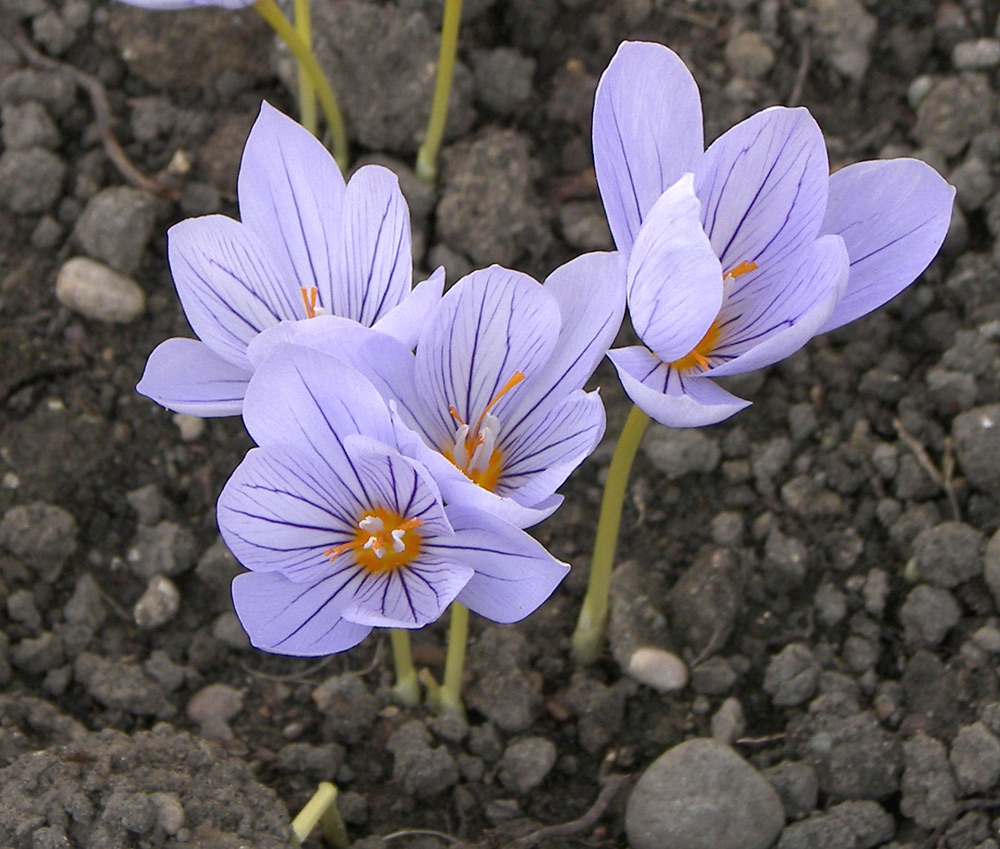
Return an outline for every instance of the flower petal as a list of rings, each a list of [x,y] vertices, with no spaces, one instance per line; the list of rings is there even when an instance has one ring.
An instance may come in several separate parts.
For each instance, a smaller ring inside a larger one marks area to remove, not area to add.
[[[416,346],[420,331],[429,313],[442,297],[445,280],[445,270],[440,266],[430,277],[419,283],[403,298],[402,302],[381,318],[373,325],[373,329],[397,339],[411,350]]]
[[[626,392],[635,404],[653,419],[669,427],[698,427],[717,423],[730,417],[751,404],[718,386],[710,379],[681,373],[675,368],[661,361],[645,348],[636,346],[610,351],[608,355],[615,366]]]
[[[432,420],[421,422],[423,430],[433,436],[433,444],[442,447],[453,442],[456,423],[449,410],[452,406],[463,423],[473,425],[518,370],[526,376],[525,385],[541,375],[555,345],[560,325],[559,308],[554,298],[529,276],[496,265],[484,270],[476,271],[457,282],[441,301],[421,335],[416,354],[416,392],[425,398]],[[526,385],[507,393],[490,410],[503,421],[505,410],[511,409]]]
[[[171,272],[186,316],[197,336],[219,354],[234,364],[247,367],[246,346],[258,333],[284,319],[296,317],[304,311],[300,300],[296,307],[297,293],[287,286],[269,260],[265,249],[258,238],[239,222],[221,215],[213,215],[183,221],[171,227],[168,233],[168,255]]]
[[[342,207],[336,252],[333,258],[334,282],[329,302],[320,300],[323,307],[335,314],[351,318],[369,327],[399,304],[410,290],[412,281],[411,233],[409,211],[395,174],[388,169],[377,165],[365,165],[356,172],[347,185]]]
[[[238,178],[238,194],[241,219],[268,246],[271,257],[291,287],[318,287],[320,305],[327,307],[331,300],[334,262],[330,251],[341,242],[336,239],[345,191],[344,180],[333,158],[313,135],[265,101],[246,141]]]
[[[881,306],[909,285],[927,266],[937,253],[947,234],[955,191],[933,168],[915,159],[896,159],[887,161],[860,162],[842,169],[830,177],[829,200],[821,232],[838,234],[845,239],[851,264],[846,292],[821,332],[833,330]]]
[[[637,237],[628,261],[628,306],[633,326],[643,343],[666,363],[681,359],[695,349],[707,332],[718,314],[723,302],[723,283],[721,266],[700,223],[700,204],[694,193],[693,175],[687,174],[662,194],[649,212]]]
[[[343,441],[346,436],[361,433],[391,446],[394,438],[388,410],[374,386],[359,372],[341,361],[313,349],[294,345],[277,346],[257,370],[248,387],[244,403],[244,422],[251,436],[258,445],[291,445],[312,451],[321,461],[332,462],[344,455]]]
[[[439,558],[430,554],[423,553],[407,566],[389,572],[367,575],[354,598],[344,610],[343,615],[351,621],[364,625],[395,628],[418,628],[437,620],[473,576],[473,567],[452,559]]]
[[[452,504],[445,508],[455,530],[454,537],[435,544],[434,553],[444,552],[471,565],[476,571],[456,599],[474,612],[495,622],[510,623],[519,621],[531,613],[547,599],[569,571],[569,565],[557,560],[539,543],[527,534],[495,517],[462,504]]]
[[[744,373],[765,367],[789,356],[812,339],[830,316],[843,294],[848,278],[848,254],[840,236],[825,236],[817,240],[806,250],[773,268],[773,274],[763,275],[772,279],[756,288],[758,281],[749,282],[741,294],[746,296],[734,304],[727,303],[720,317],[720,340],[711,357],[712,362],[721,357],[723,361],[709,370],[705,376],[714,377]]]
[[[369,634],[372,628],[342,619],[341,612],[350,594],[343,575],[331,575],[313,584],[306,585],[291,582],[278,573],[248,573],[237,576],[233,582],[232,593],[237,615],[255,647],[274,653],[301,656],[323,656],[353,648]]]
[[[772,107],[756,114],[730,129],[711,145],[700,162],[695,177],[695,191],[702,203],[702,221],[725,273],[748,261],[762,267],[779,262],[809,244],[818,236],[826,205],[829,172],[825,144],[819,127],[805,108]]]
[[[674,52],[659,44],[626,41],[621,45],[599,81],[595,97],[593,125],[593,145],[597,180],[611,230],[619,251],[629,251],[646,214],[660,194],[687,172],[693,171],[704,149],[701,104],[696,82],[684,63]]]
[[[540,523],[555,513],[564,500],[563,496],[555,494],[531,506],[527,506],[510,497],[502,497],[474,483],[460,473],[457,478],[438,478],[443,498],[448,505],[461,504],[481,511],[517,528],[530,528]]]
[[[243,400],[251,372],[229,362],[213,351],[204,343],[193,339],[173,338],[164,341],[149,355],[141,380],[135,388],[139,393],[174,411],[196,416],[209,417],[239,415],[242,409]]]

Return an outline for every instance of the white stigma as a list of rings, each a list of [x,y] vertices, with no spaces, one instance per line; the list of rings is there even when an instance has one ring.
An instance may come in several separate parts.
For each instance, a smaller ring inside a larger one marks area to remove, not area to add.
[[[403,552],[405,548],[405,544],[403,541],[406,531],[402,529],[396,529],[391,532],[391,536],[393,540],[393,550],[397,553]]]
[[[367,515],[360,520],[358,525],[361,530],[370,533],[377,533],[384,530],[384,525],[381,519],[374,515]]]

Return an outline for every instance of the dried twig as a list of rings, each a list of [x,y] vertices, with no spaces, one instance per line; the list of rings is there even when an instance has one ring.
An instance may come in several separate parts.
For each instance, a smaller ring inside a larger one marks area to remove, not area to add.
[[[944,491],[948,499],[954,520],[959,521],[961,517],[960,510],[953,486],[954,460],[951,440],[946,438],[941,470],[932,460],[922,443],[914,436],[908,432],[899,418],[893,418],[893,424],[898,436],[907,446],[913,454],[918,463],[925,471],[932,480],[936,484]]]
[[[811,42],[807,36],[802,38],[801,49],[801,56],[793,86],[786,103],[787,106],[792,107],[797,105],[801,97],[804,86],[807,79],[811,60]]]
[[[147,177],[138,169],[124,151],[113,132],[111,107],[105,88],[98,79],[74,66],[41,54],[31,45],[21,28],[4,16],[0,16],[0,22],[15,47],[29,64],[37,68],[65,74],[86,91],[90,99],[98,131],[107,156],[126,180],[133,185],[171,201],[180,196],[178,190],[160,181]]]

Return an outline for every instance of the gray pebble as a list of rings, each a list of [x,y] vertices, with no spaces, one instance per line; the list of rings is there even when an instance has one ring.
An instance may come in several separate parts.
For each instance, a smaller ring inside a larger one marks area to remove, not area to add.
[[[18,505],[7,511],[0,523],[0,544],[34,570],[47,582],[55,581],[67,560],[77,549],[77,525],[73,515],[60,507],[39,502],[33,502],[26,505]]]
[[[194,565],[196,542],[192,533],[181,525],[167,521],[163,521],[152,527],[139,526],[135,544],[128,550],[126,559],[134,573],[148,580],[156,575],[175,576],[187,571]]]
[[[136,835],[141,835],[153,830],[157,820],[157,808],[146,793],[132,793],[116,789],[105,801],[101,815],[101,820],[109,825],[118,827]]]
[[[994,110],[995,97],[987,80],[980,75],[969,73],[961,76],[947,77],[937,82],[927,95],[921,100],[917,108],[917,122],[912,132],[922,146],[927,146],[948,157],[959,155],[975,135],[990,125],[990,116]]]
[[[975,403],[978,391],[975,377],[971,374],[939,368],[933,368],[926,374],[925,379],[931,398],[937,410],[946,416],[953,416],[958,413],[970,409]]]
[[[56,219],[49,215],[44,215],[39,220],[30,237],[31,245],[39,251],[52,251],[60,244],[65,236],[66,230]]]
[[[132,109],[130,118],[133,135],[138,142],[147,143],[161,137],[169,135],[177,120],[177,111],[167,96],[155,95],[131,99],[130,104]]]
[[[156,220],[156,200],[148,193],[128,186],[114,186],[100,191],[89,199],[74,228],[74,235],[86,254],[124,275],[133,274],[140,266]]]
[[[833,627],[843,621],[847,614],[847,603],[846,596],[833,584],[828,582],[820,585],[813,600],[819,621],[828,627]]]
[[[22,104],[29,101],[37,101],[43,103],[57,120],[62,117],[77,103],[76,85],[70,76],[61,72],[20,69],[8,74],[0,83],[0,104]]]
[[[273,765],[278,772],[297,774],[316,781],[331,781],[336,774],[344,760],[345,751],[343,747],[335,743],[320,744],[316,745],[307,743],[290,743],[280,749]]]
[[[726,698],[711,719],[710,724],[712,739],[726,745],[733,745],[746,731],[746,722],[741,702],[735,697]]]
[[[12,647],[10,654],[13,665],[29,675],[36,675],[46,672],[59,666],[64,662],[65,656],[62,642],[56,634],[46,631],[36,638],[23,639]]]
[[[864,77],[871,59],[871,46],[878,29],[877,20],[858,0],[811,0],[810,5],[815,15],[813,27],[819,42],[820,51],[829,64],[840,73],[852,80],[860,82]]]
[[[671,429],[659,426],[650,429],[642,443],[642,451],[650,462],[671,480],[676,480],[689,473],[709,474],[716,468],[721,458],[721,450],[718,441],[708,436],[699,429]]]
[[[970,484],[977,489],[987,493],[995,493],[1000,486],[1000,404],[991,404],[974,408],[958,415],[953,421],[952,432],[958,461]]]
[[[550,739],[537,736],[519,738],[508,745],[499,763],[499,779],[508,792],[518,795],[526,794],[540,785],[545,779],[556,763],[557,749]]]
[[[386,749],[394,755],[393,779],[401,784],[405,791],[421,799],[428,799],[454,786],[459,778],[458,766],[454,758],[443,745],[432,749],[429,745],[431,735],[419,720],[411,720],[395,731],[386,742]]]
[[[690,682],[691,688],[695,693],[703,695],[723,695],[731,690],[738,680],[738,674],[729,661],[719,656],[714,656],[703,661],[691,670]]]
[[[978,648],[990,654],[1000,654],[1000,629],[992,625],[985,625],[974,632],[971,639]]]
[[[162,493],[158,484],[151,483],[125,493],[126,499],[137,515],[138,520],[141,525],[153,525],[162,519],[167,507],[167,502]]]
[[[146,675],[158,683],[170,693],[180,688],[187,678],[185,668],[174,662],[166,652],[161,649],[154,649],[143,663],[142,668]]]
[[[726,643],[744,606],[744,579],[737,556],[729,549],[706,550],[684,571],[670,592],[668,598],[669,615],[667,620],[680,645],[688,647],[697,654],[707,651],[711,647],[719,648]]]
[[[988,793],[996,784],[1000,776],[1000,742],[981,721],[962,728],[951,745],[949,760],[962,793],[967,795]]]
[[[901,608],[899,615],[907,642],[916,645],[937,646],[960,619],[961,611],[956,600],[948,590],[921,584],[911,590]]]
[[[533,93],[533,80],[536,68],[536,61],[511,48],[503,47],[491,50],[478,50],[473,52],[471,58],[476,97],[483,105],[500,115],[510,115],[527,102]]]
[[[571,246],[581,251],[611,250],[615,247],[604,211],[600,204],[594,201],[568,201],[561,206],[559,212],[560,227],[564,237]]]
[[[218,616],[212,625],[211,632],[213,637],[232,649],[240,651],[248,650],[251,646],[249,638],[235,613],[231,611],[227,611]]]
[[[1000,529],[992,535],[984,554],[984,577],[992,595],[996,606],[1000,609]]]
[[[66,163],[52,151],[38,146],[19,150],[6,150],[0,157],[0,206],[15,214],[38,214],[51,209],[62,195],[67,169]]]
[[[833,801],[853,799],[882,799],[897,791],[901,756],[896,738],[881,727],[874,714],[869,711],[831,719],[829,726],[813,735],[807,745],[811,763],[816,770],[821,790]],[[854,696],[842,694],[832,698],[839,711],[848,711],[846,701],[852,704],[857,700]]]
[[[763,774],[775,789],[781,799],[787,820],[799,820],[809,815],[815,808],[817,803],[819,787],[816,773],[809,764],[799,761],[790,761],[786,760],[764,770]]]
[[[771,659],[765,671],[763,689],[770,695],[774,706],[791,706],[801,704],[809,699],[815,694],[820,675],[820,666],[806,644],[802,643],[791,643]]]
[[[311,696],[318,709],[324,714],[324,732],[335,740],[345,743],[354,743],[361,739],[375,721],[378,709],[378,703],[361,678],[355,675],[340,675],[328,678],[312,691]]]
[[[773,844],[784,823],[784,812],[778,795],[761,774],[728,747],[709,739],[687,740],[667,751],[649,766],[640,778],[627,801],[625,826],[631,849],[765,849]]]
[[[982,38],[956,44],[952,51],[952,64],[958,70],[984,70],[995,67],[1000,63],[1000,40],[993,38]]]
[[[7,614],[11,620],[22,625],[32,632],[38,631],[42,624],[41,616],[36,606],[34,597],[31,591],[25,589],[12,592],[6,600]]]
[[[97,631],[106,619],[107,611],[97,582],[90,573],[85,572],[77,579],[73,592],[63,610],[63,617],[67,623],[83,625],[93,631]]]
[[[479,640],[470,647],[467,664],[473,679],[466,692],[466,702],[496,724],[501,729],[509,733],[523,732],[531,725],[542,704],[542,682],[540,676],[528,671],[529,648],[526,638],[520,633],[512,629],[488,626],[483,632]]]
[[[110,708],[123,710],[142,716],[155,716],[162,719],[168,718],[176,713],[176,708],[167,697],[161,685],[146,675],[137,664],[118,661],[110,661],[89,652],[83,652],[73,661],[75,680],[82,684],[89,695],[99,703]]]
[[[742,543],[745,532],[745,523],[742,513],[735,511],[723,511],[713,517],[711,524],[711,532],[713,541],[718,545],[726,547],[737,547]]]
[[[769,73],[775,62],[775,54],[773,49],[758,31],[744,31],[736,33],[730,37],[725,47],[724,53],[727,64],[734,75],[751,79],[763,78]]]
[[[126,324],[138,318],[145,310],[145,294],[134,281],[102,264],[86,257],[77,257],[69,260],[59,269],[56,282],[56,298],[62,305],[88,318],[105,323]]]
[[[982,533],[968,524],[956,521],[946,521],[920,532],[913,543],[914,568],[922,579],[935,586],[951,588],[980,575],[983,569],[983,556],[986,540]]]
[[[775,524],[768,533],[765,544],[761,569],[765,585],[774,594],[786,594],[800,587],[807,575],[809,562],[808,550],[803,542],[793,537],[786,536]]]
[[[903,743],[904,766],[900,810],[903,815],[913,820],[921,828],[933,830],[949,819],[953,812],[958,792],[944,745],[919,730],[915,735]]]
[[[848,801],[832,807],[826,812],[786,827],[775,849],[870,849],[883,844],[895,834],[895,823],[891,815],[874,801]]]
[[[225,684],[215,683],[203,687],[192,696],[186,705],[186,717],[199,725],[202,736],[214,739],[231,739],[233,734],[227,723],[243,709],[244,697],[242,692]]]
[[[427,256],[428,267],[433,268],[444,267],[446,271],[446,280],[452,284],[474,270],[472,263],[462,254],[445,244],[440,242],[433,245],[429,250]]]
[[[672,692],[683,688],[688,682],[688,670],[683,661],[673,653],[662,649],[647,647],[641,647],[634,652],[629,661],[625,671],[633,679],[662,693]]]
[[[153,630],[165,624],[175,617],[180,607],[180,593],[175,583],[163,575],[154,575],[149,581],[146,589],[133,607],[133,619],[138,627],[145,630]]]
[[[5,147],[12,150],[21,150],[36,147],[53,150],[61,144],[61,137],[57,126],[43,105],[36,101],[29,101],[19,104],[6,104],[0,110],[0,122],[2,122],[2,140]]]
[[[989,167],[978,157],[970,156],[950,172],[947,179],[956,187],[956,201],[965,213],[971,213],[979,210],[992,195],[994,182]]]
[[[183,805],[177,793],[173,792],[155,792],[150,794],[149,798],[156,810],[156,824],[169,836],[175,836],[185,824],[185,813]]]

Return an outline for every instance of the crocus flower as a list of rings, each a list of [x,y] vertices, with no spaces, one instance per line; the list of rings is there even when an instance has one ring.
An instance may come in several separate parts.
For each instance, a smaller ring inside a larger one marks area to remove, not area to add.
[[[174,338],[161,343],[150,356],[137,390],[170,409],[199,416],[238,415],[253,367],[247,355],[248,345],[261,331],[285,321],[302,321],[328,312],[390,334],[412,348],[423,313],[440,298],[444,277],[442,270],[411,291],[412,267],[409,213],[394,173],[378,165],[362,166],[346,185],[333,158],[311,134],[265,102],[247,140],[239,171],[238,194],[241,222],[218,214],[185,220],[168,231],[168,254],[172,274],[186,316],[199,340]]]
[[[207,7],[211,6],[234,10],[245,8],[252,5],[257,0],[119,0],[125,4],[155,10],[170,11],[191,8]]]
[[[816,334],[843,325],[884,303],[908,285],[934,257],[947,232],[954,190],[929,166],[912,159],[859,163],[830,177],[823,135],[806,109],[768,108],[737,125],[704,150],[700,99],[695,81],[681,60],[665,46],[647,43],[623,43],[599,83],[594,105],[595,172],[617,248],[629,254],[627,298],[633,324],[643,344],[609,353],[632,400],[654,419],[670,426],[699,426],[721,421],[749,404],[716,384],[713,378],[753,371],[790,355]]]
[[[526,528],[551,515],[563,500],[555,491],[596,446],[604,432],[605,414],[598,393],[582,389],[614,339],[624,312],[624,262],[616,252],[583,255],[553,272],[542,285],[527,275],[497,266],[474,272],[457,282],[428,316],[414,354],[402,344],[377,333],[356,328],[351,332],[335,319],[293,327],[281,327],[262,335],[252,348],[251,357],[264,360],[268,343],[289,340],[319,348],[349,362],[367,375],[396,410],[400,448],[428,468],[440,486],[446,502],[473,505]]]
[[[418,628],[436,619],[455,600],[494,622],[516,622],[530,613],[550,595],[569,569],[524,532],[470,505],[444,505],[438,488],[422,465],[398,452],[389,412],[374,386],[351,366],[312,349],[284,344],[275,348],[250,381],[244,405],[244,420],[258,447],[249,452],[226,485],[218,503],[218,522],[223,538],[237,559],[251,571],[234,578],[233,596],[237,613],[255,646],[276,653],[308,656],[331,654],[357,645],[373,627]]]

